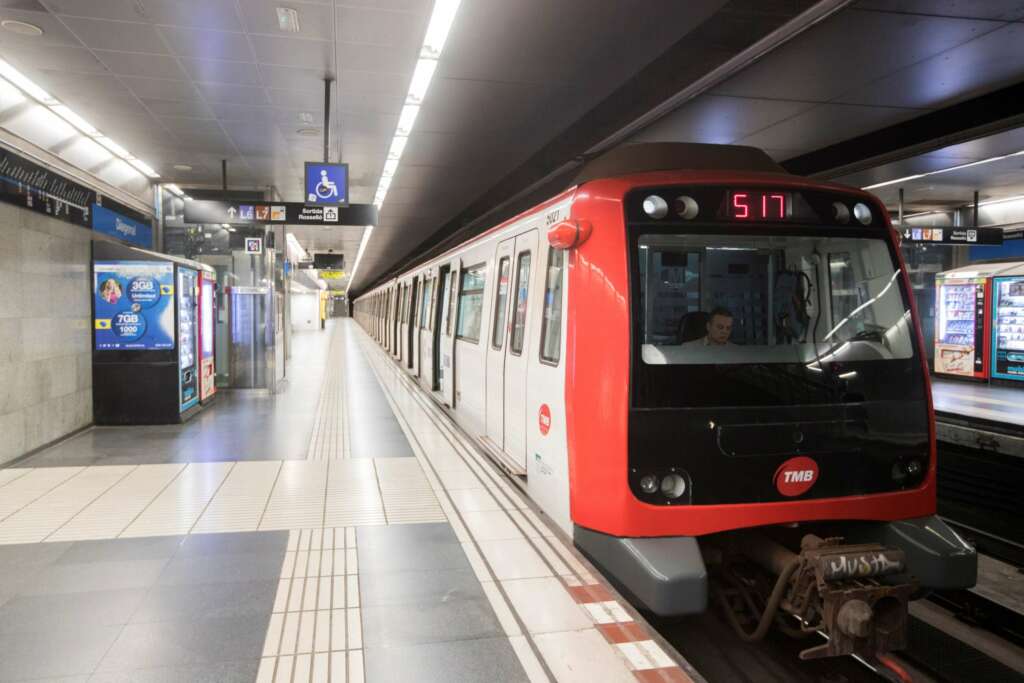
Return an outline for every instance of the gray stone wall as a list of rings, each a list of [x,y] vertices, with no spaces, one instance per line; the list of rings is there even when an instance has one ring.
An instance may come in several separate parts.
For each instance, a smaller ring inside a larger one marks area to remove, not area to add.
[[[0,464],[92,423],[90,231],[12,205],[0,203]]]

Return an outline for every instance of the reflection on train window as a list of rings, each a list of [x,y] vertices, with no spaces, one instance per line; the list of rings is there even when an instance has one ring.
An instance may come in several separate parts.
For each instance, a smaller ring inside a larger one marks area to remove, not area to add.
[[[479,264],[465,269],[462,273],[459,300],[456,333],[457,338],[478,343],[482,319],[483,296],[485,280],[485,264]]]
[[[509,284],[509,277],[510,259],[506,256],[501,259],[499,263],[494,315],[492,317],[494,321],[492,336],[492,346],[496,349],[501,349],[504,339],[507,304],[507,299]]]
[[[560,358],[562,304],[562,287],[564,260],[565,251],[549,247],[548,254],[548,263],[545,281],[544,305],[541,328],[541,347],[540,356],[542,361],[558,365]]]
[[[512,329],[511,352],[517,355],[521,353],[523,347],[525,332],[531,258],[531,252],[521,252],[517,258],[516,295]]]
[[[758,235],[644,235],[638,242],[638,264],[642,321],[642,359],[648,364],[691,364],[816,362],[825,354],[841,354],[846,361],[912,357],[913,351],[909,314],[897,278],[899,274],[886,243],[882,239],[832,236]]]
[[[445,334],[450,337],[452,332],[452,323],[455,306],[455,298],[458,288],[456,284],[456,273],[452,272],[449,276],[450,281],[449,294],[449,301],[446,321],[445,324]]]

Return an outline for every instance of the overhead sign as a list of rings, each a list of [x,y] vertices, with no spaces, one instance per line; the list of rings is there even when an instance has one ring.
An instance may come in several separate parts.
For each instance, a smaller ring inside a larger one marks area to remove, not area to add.
[[[377,224],[376,206],[369,204],[350,204],[346,206],[310,206],[297,202],[275,203],[246,203],[217,200],[194,200],[185,202],[183,222],[191,224],[219,224],[242,225],[276,224],[337,226],[342,225],[361,226]]]
[[[260,237],[245,237],[245,252],[249,254],[263,254],[263,239]]]
[[[338,270],[321,270],[319,273],[319,278],[326,280],[336,280],[343,279],[345,274],[344,271]]]
[[[94,231],[104,234],[147,249],[152,248],[152,228],[150,224],[132,219],[96,204],[92,204],[92,227]]]
[[[348,165],[316,162],[305,162],[305,193],[306,203],[312,205],[325,205],[342,206],[348,204]]]
[[[919,243],[957,245],[1003,245],[1004,231],[999,228],[930,228],[904,227],[901,234],[904,243]]]
[[[97,200],[97,194],[91,190],[22,157],[11,151],[0,149],[0,201],[54,217],[86,228],[90,227],[90,210]]]

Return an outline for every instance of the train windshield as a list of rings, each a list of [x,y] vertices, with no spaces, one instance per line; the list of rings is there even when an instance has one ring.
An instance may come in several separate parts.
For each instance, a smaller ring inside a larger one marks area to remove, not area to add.
[[[887,242],[880,238],[803,232],[799,234],[643,234],[636,239],[634,280],[639,287],[638,308],[634,313],[639,354],[634,365],[639,382],[634,397],[642,407],[780,405],[895,399],[901,393],[892,380],[914,371],[913,324],[901,281],[901,273]]]

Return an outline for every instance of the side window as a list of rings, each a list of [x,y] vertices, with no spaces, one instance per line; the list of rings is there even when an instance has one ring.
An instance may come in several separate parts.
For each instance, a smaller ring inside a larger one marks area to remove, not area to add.
[[[509,275],[510,261],[509,257],[502,257],[499,263],[497,288],[495,301],[494,322],[492,333],[492,346],[496,349],[501,349],[504,340],[509,282]]]
[[[427,291],[429,304],[427,309],[429,309],[426,327],[428,331],[433,331],[436,305],[436,301],[435,290],[437,286],[437,278],[432,278]]]
[[[456,303],[455,298],[457,294],[456,272],[449,273],[450,284],[449,289],[449,302],[447,311],[447,315],[445,323],[445,334],[450,337],[452,333],[452,321],[454,317],[454,311]]]
[[[512,329],[511,352],[517,355],[521,354],[524,343],[529,289],[531,258],[531,252],[521,252],[517,257],[515,305],[512,322]]]
[[[541,343],[540,356],[542,361],[557,365],[560,359],[563,278],[565,252],[559,249],[549,248],[548,255],[548,263],[545,280],[544,304],[541,327]]]
[[[482,321],[483,294],[485,282],[485,264],[480,264],[462,270],[460,291],[458,302],[458,310],[456,328],[456,338],[478,343]]]
[[[430,303],[430,297],[432,285],[432,280],[424,280],[420,307],[420,318],[419,327],[422,329],[427,329],[427,323],[429,319]]]

